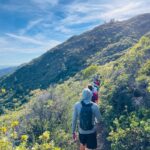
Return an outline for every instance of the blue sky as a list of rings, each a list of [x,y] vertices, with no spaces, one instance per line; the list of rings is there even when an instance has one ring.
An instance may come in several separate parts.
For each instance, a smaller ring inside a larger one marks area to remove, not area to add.
[[[19,65],[23,63],[27,62],[34,58],[39,56],[51,48],[61,43],[73,35],[77,35],[96,26],[108,21],[113,18],[117,20],[124,20],[139,14],[150,12],[149,5],[150,7],[150,0],[86,0],[0,0],[0,66],[12,66]]]

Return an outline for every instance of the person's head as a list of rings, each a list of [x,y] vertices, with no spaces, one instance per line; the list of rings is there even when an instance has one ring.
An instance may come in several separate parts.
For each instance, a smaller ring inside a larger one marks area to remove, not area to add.
[[[92,96],[92,92],[89,88],[85,88],[84,90],[83,88],[82,95],[82,99],[85,103],[89,103],[91,100]]]
[[[93,91],[93,87],[92,84],[88,84],[88,90],[89,88],[92,92]]]
[[[94,75],[94,81],[100,81],[101,77],[100,75],[96,75],[95,77]]]

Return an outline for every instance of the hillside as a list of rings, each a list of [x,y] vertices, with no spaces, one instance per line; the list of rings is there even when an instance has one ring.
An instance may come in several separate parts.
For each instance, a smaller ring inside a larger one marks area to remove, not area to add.
[[[44,89],[50,86],[50,84],[54,84],[59,81],[63,81],[67,79],[88,66],[93,63],[100,64],[104,64],[110,61],[115,60],[121,56],[130,47],[137,41],[138,41],[141,36],[150,31],[150,14],[143,14],[122,22],[116,21],[118,22],[112,22],[101,25],[89,31],[77,36],[74,36],[63,43],[53,48],[44,54],[40,57],[23,66],[18,69],[12,74],[0,80],[0,87],[5,88],[7,92],[3,98],[4,99],[2,103],[5,104],[5,107],[8,108],[14,107],[14,103],[10,103],[14,98],[18,101],[23,101],[19,103],[24,103],[27,99],[23,97],[30,91],[35,89],[40,88]]]
[[[149,117],[150,113],[149,109],[150,105],[150,34],[146,34],[131,48],[127,50],[125,54],[115,61],[110,62],[103,65],[92,65],[79,72],[73,77],[63,83],[52,86],[46,90],[42,91],[38,89],[33,91],[34,95],[30,101],[19,109],[2,116],[1,115],[0,121],[1,125],[10,128],[11,122],[18,120],[20,125],[16,125],[18,134],[28,135],[29,139],[25,146],[26,150],[30,149],[28,145],[35,147],[35,149],[43,145],[39,142],[38,137],[43,134],[47,137],[44,131],[50,131],[50,142],[55,140],[55,144],[62,149],[69,150],[76,150],[76,143],[71,142],[71,125],[70,127],[73,104],[80,99],[80,94],[82,90],[88,83],[92,81],[93,75],[98,74],[101,76],[101,81],[100,94],[101,96],[99,105],[102,116],[101,129],[98,139],[99,146],[98,150],[140,150],[149,150],[150,146],[150,134]],[[6,138],[4,142],[8,143]],[[48,144],[49,139],[45,142]]]

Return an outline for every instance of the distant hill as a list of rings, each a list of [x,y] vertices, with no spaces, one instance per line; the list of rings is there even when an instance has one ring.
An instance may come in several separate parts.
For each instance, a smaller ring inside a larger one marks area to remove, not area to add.
[[[13,73],[13,70],[14,72],[17,67],[7,67],[5,68],[0,68],[0,77],[1,77],[8,74]]]
[[[26,100],[22,97],[19,96],[26,95],[30,91],[39,88],[44,89],[55,83],[66,80],[67,79],[88,66],[92,64],[104,64],[108,62],[113,61],[119,58],[131,47],[145,34],[150,31],[150,14],[144,14],[132,18],[128,20],[122,21],[112,22],[101,25],[95,28],[80,35],[72,37],[65,42],[51,49],[40,57],[23,66],[18,69],[12,74],[0,80],[0,88],[5,88],[8,92],[11,88],[11,94],[9,93],[5,94],[4,100],[8,103],[14,98],[16,98],[23,102]],[[12,102],[10,106],[9,104],[5,107],[13,107]]]

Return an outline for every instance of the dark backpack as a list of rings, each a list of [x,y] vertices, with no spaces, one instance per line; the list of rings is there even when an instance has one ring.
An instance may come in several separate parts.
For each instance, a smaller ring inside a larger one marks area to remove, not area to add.
[[[92,118],[93,114],[92,107],[93,104],[92,103],[86,104],[82,101],[81,100],[82,107],[80,113],[80,128],[84,130],[89,130],[93,129]]]

